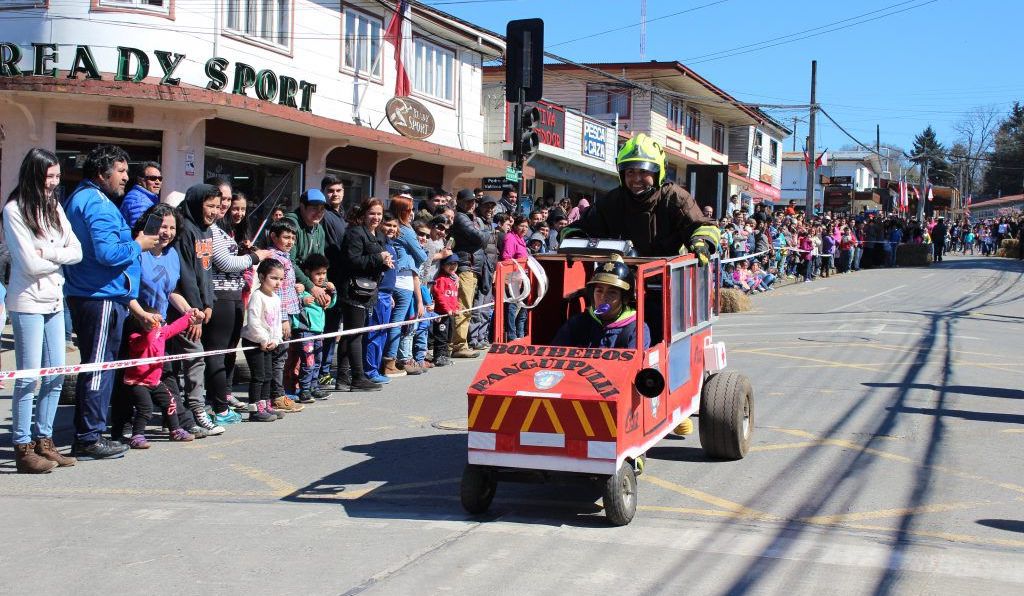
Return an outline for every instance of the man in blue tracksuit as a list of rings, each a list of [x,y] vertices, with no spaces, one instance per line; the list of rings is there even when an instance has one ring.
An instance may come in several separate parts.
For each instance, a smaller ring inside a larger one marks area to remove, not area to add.
[[[65,203],[65,211],[74,233],[82,244],[83,258],[81,262],[64,268],[66,294],[78,336],[82,364],[116,360],[129,302],[138,297],[141,271],[141,252],[155,247],[158,237],[140,234],[133,241],[129,226],[112,200],[123,197],[128,179],[128,155],[121,147],[105,145],[91,150],[83,163],[83,180]],[[114,370],[78,374],[76,393],[74,456],[80,459],[120,458],[129,447],[103,438],[114,380]]]

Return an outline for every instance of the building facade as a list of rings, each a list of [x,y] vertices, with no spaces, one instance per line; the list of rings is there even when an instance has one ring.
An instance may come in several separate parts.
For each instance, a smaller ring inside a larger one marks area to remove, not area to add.
[[[781,175],[779,157],[783,139],[791,132],[759,110],[748,107],[679,62],[589,63],[586,68],[565,64],[545,64],[544,96],[553,103],[616,127],[619,133],[619,145],[634,134],[643,132],[662,144],[667,154],[667,177],[684,185],[688,165],[720,165],[729,167],[728,194],[745,194],[755,200],[778,200]],[[664,94],[642,92],[593,70],[602,71],[663,90]],[[503,83],[503,69],[485,67],[484,82]]]
[[[576,110],[547,101],[529,103],[527,107],[536,107],[542,115],[536,129],[541,143],[528,163],[535,173],[527,188],[529,193],[539,198],[574,198],[593,197],[616,187],[619,183],[615,161],[617,149],[617,131],[613,125],[585,115]],[[487,155],[498,158],[510,157],[513,106],[506,102],[504,83],[484,83],[483,96],[486,123],[485,144]]]
[[[350,204],[372,195],[385,197],[403,183],[422,196],[428,188],[470,186],[481,177],[503,174],[505,163],[484,154],[484,116],[481,107],[482,62],[503,55],[502,38],[423,5],[413,3],[407,31],[399,42],[410,82],[410,96],[396,99],[395,45],[385,39],[395,2],[323,3],[307,0],[89,0],[80,2],[2,2],[0,10],[0,62],[0,121],[4,129],[0,157],[0,192],[7,193],[15,181],[22,156],[33,145],[54,150],[61,159],[66,189],[78,182],[82,155],[98,142],[116,143],[128,150],[133,163],[151,160],[162,162],[165,192],[181,190],[210,175],[227,175],[238,189],[260,201],[292,203],[303,188],[317,185],[330,172],[344,179]]]
[[[885,177],[884,165],[878,155],[868,151],[838,151],[827,153],[827,163],[818,167],[814,188],[814,204],[829,209],[836,209],[845,211],[880,208],[882,203],[881,195],[889,195],[888,191],[879,193],[881,182]],[[807,166],[804,152],[784,152],[782,158],[782,201],[794,200],[801,206],[805,204],[807,183]]]

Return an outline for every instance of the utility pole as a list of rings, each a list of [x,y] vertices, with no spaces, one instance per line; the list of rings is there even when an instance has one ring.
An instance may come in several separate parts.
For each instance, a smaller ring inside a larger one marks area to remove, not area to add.
[[[795,152],[797,147],[796,145],[797,137],[797,129],[798,117],[794,115],[793,120],[793,146],[792,151]]]
[[[810,218],[814,212],[814,192],[816,177],[816,160],[815,145],[816,123],[816,112],[817,108],[816,101],[816,60],[812,60],[811,73],[810,106],[809,133],[808,138],[809,164],[807,164],[807,181],[805,201],[805,215]]]
[[[875,152],[880,155],[880,125],[876,123],[876,143]]]
[[[923,224],[925,211],[925,203],[927,200],[927,194],[928,176],[930,163],[927,155],[922,155],[920,190],[920,196],[918,200],[917,216],[918,222]]]

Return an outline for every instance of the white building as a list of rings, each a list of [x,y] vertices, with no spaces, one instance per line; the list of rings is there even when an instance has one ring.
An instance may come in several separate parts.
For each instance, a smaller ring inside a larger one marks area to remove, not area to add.
[[[817,168],[818,175],[814,187],[814,205],[823,205],[827,188],[840,188],[857,193],[871,193],[880,186],[880,182],[888,173],[884,172],[882,160],[877,154],[867,151],[839,151],[827,153],[827,163]],[[806,199],[807,177],[807,166],[804,152],[784,152],[782,158],[782,201],[796,200],[798,205],[803,206]],[[847,208],[852,208],[852,202]],[[826,209],[831,207],[825,204]]]
[[[430,187],[474,186],[482,176],[503,175],[505,163],[484,154],[481,63],[503,55],[504,43],[500,37],[416,2],[411,10],[412,36],[404,43],[412,99],[389,103],[397,88],[394,46],[383,38],[395,3],[325,3],[308,0],[99,0],[75,2],[37,2],[4,1],[0,29],[0,120],[3,126],[0,192],[7,193],[14,182],[22,156],[33,145],[56,151],[62,160],[66,187],[77,183],[81,155],[100,141],[122,145],[136,162],[155,159],[163,164],[166,191],[183,189],[211,174],[232,176],[236,188],[256,197],[274,194],[287,201],[331,171],[344,178],[353,202],[370,195],[385,196],[398,184],[407,184],[422,195]]]
[[[552,102],[598,121],[616,125],[619,132],[618,145],[635,133],[644,132],[663,145],[667,155],[667,178],[685,185],[688,165],[722,166],[725,194],[745,194],[753,200],[778,201],[781,195],[779,188],[781,177],[780,161],[782,141],[790,134],[789,130],[759,110],[746,106],[684,65],[674,61],[652,62],[587,64],[587,69],[567,64],[545,64],[544,96]],[[666,94],[642,93],[590,69],[596,69],[662,89]],[[504,83],[504,69],[488,66],[483,77],[486,82]],[[672,94],[690,99],[673,99]]]

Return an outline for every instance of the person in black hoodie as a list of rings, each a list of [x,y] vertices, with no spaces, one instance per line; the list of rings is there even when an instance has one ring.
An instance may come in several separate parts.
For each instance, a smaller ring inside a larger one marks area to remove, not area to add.
[[[183,224],[175,240],[181,264],[177,291],[190,306],[200,309],[203,314],[202,323],[194,324],[170,341],[172,353],[184,354],[203,351],[202,338],[204,324],[209,322],[215,298],[212,276],[213,243],[211,226],[220,216],[221,191],[211,184],[196,184],[188,189],[184,199],[178,208],[182,215]],[[220,425],[239,421],[241,417],[228,409],[227,402],[211,404],[215,414],[212,422],[206,411],[205,394],[205,362],[203,358],[174,362],[175,375],[183,368],[185,372],[186,405],[194,414],[198,425],[212,434],[219,434],[224,431]],[[169,312],[169,321],[184,315],[177,311],[172,302]]]
[[[344,256],[341,251],[342,242],[348,225],[343,209],[345,191],[342,181],[333,175],[326,175],[321,182],[321,190],[327,199],[327,209],[321,222],[325,232],[325,254],[329,261],[328,278],[337,288],[341,288],[346,266]],[[335,360],[335,355],[338,338],[332,337],[323,339],[323,345],[320,355],[322,359],[320,384],[326,387],[332,387],[334,383],[332,367]],[[342,302],[338,300],[334,306],[326,310],[325,333],[335,332],[339,330],[342,319]]]

